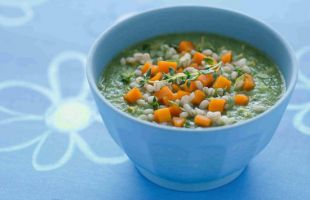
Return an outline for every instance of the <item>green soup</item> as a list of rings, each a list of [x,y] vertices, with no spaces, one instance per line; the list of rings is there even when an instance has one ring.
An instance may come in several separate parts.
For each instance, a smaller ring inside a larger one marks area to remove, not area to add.
[[[147,40],[126,49],[114,58],[103,71],[102,76],[98,82],[98,87],[106,99],[119,109],[135,117],[155,123],[171,126],[191,128],[228,125],[254,117],[268,109],[277,102],[285,90],[285,84],[281,73],[275,63],[262,52],[247,43],[223,36],[205,33],[186,33],[161,36]]]

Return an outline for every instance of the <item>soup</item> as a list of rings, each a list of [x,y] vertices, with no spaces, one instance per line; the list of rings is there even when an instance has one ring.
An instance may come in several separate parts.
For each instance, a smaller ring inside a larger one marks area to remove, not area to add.
[[[147,40],[128,48],[115,57],[104,70],[97,86],[106,99],[119,109],[135,117],[154,123],[170,126],[189,128],[208,127],[228,125],[249,119],[258,115],[274,105],[285,91],[285,85],[283,77],[275,63],[265,54],[249,44],[230,38],[218,35],[206,33],[188,33],[161,36]]]

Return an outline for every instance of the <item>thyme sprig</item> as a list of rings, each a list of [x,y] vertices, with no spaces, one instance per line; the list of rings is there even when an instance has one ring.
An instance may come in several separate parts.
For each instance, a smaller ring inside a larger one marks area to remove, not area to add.
[[[143,75],[143,79],[140,81],[139,82],[139,86],[142,87],[148,82],[151,76],[151,69],[150,69]]]
[[[189,84],[190,86],[190,82],[195,80],[202,74],[207,74],[216,72],[221,68],[222,64],[222,62],[219,62],[219,63],[212,65],[208,64],[207,63],[203,69],[195,71],[191,73],[189,71],[185,71],[177,74],[173,68],[169,68],[169,73],[164,73],[163,76],[162,80],[158,82],[169,83],[176,83],[181,85],[185,83]],[[150,80],[147,82],[151,83],[155,83],[155,81],[150,81]]]
[[[189,121],[187,119],[185,123],[184,124],[185,129],[186,128],[190,128],[191,126]]]
[[[159,105],[159,103],[156,98],[157,97],[153,97],[153,99],[151,103],[150,102],[150,106],[154,109],[158,109]]]
[[[132,81],[131,80],[134,76],[134,72],[129,73],[129,72],[125,73],[122,73],[120,77],[120,79],[124,84],[128,84]]]

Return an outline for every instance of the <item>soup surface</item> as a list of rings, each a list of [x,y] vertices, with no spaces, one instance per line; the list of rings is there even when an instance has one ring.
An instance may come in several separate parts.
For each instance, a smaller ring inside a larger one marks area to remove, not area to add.
[[[135,117],[151,122],[170,126],[190,128],[219,126],[231,124],[252,118],[270,108],[281,96],[285,90],[285,84],[281,73],[275,63],[262,52],[247,43],[223,36],[205,33],[188,33],[161,36],[144,41],[125,50],[115,57],[105,68],[99,81],[98,86],[105,98],[109,100],[115,107]]]

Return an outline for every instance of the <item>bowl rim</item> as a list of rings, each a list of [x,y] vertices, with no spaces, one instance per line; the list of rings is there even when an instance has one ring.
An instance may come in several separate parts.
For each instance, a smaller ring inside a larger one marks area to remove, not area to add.
[[[260,119],[268,115],[278,107],[288,98],[289,98],[294,89],[295,85],[297,81],[298,69],[298,63],[294,52],[292,48],[286,40],[275,30],[270,26],[264,22],[241,12],[229,9],[212,6],[188,5],[179,5],[177,6],[166,6],[153,9],[149,9],[138,13],[135,13],[126,18],[119,21],[116,21],[109,27],[99,35],[93,43],[88,53],[86,65],[86,75],[90,86],[94,93],[105,103],[114,111],[126,118],[135,122],[140,123],[146,126],[157,129],[163,129],[171,132],[194,133],[210,133],[244,126]],[[146,121],[135,117],[117,108],[108,100],[101,94],[97,86],[97,83],[93,74],[94,69],[93,65],[94,55],[98,46],[102,44],[100,41],[117,27],[120,26],[130,20],[134,20],[135,18],[142,17],[146,14],[152,13],[156,14],[157,12],[174,9],[185,9],[183,8],[192,9],[211,9],[218,12],[224,12],[229,13],[233,15],[238,15],[242,17],[246,18],[250,21],[259,25],[269,31],[277,37],[280,43],[285,47],[289,54],[290,59],[292,62],[292,71],[291,80],[288,84],[285,78],[286,89],[284,93],[279,100],[267,110],[261,113],[256,116],[246,120],[232,124],[223,126],[212,127],[204,128],[183,128],[168,126],[163,125]]]

